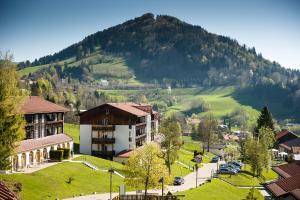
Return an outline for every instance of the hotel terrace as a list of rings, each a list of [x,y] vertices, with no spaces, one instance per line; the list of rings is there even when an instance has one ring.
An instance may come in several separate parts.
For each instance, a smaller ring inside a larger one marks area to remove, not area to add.
[[[36,96],[31,96],[26,98],[25,102],[20,110],[24,113],[24,117],[26,121],[25,129],[26,133],[25,139],[21,142],[17,143],[16,154],[12,159],[12,167],[11,172],[25,171],[27,167],[28,168],[36,166],[40,164],[49,160],[49,154],[50,150],[55,150],[58,148],[68,148],[73,152],[73,139],[69,136],[64,133],[64,113],[68,111],[68,109],[48,101],[47,101],[40,97]]]

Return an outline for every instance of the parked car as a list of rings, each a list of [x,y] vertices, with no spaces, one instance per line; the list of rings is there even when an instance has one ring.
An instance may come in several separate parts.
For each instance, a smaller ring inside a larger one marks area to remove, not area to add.
[[[175,177],[174,181],[174,185],[180,185],[184,184],[184,178],[182,177]]]
[[[229,163],[232,164],[241,168],[243,165],[242,163],[235,161],[231,161],[227,163]]]
[[[237,174],[238,172],[234,169],[227,168],[223,167],[224,168],[219,168],[219,173],[224,174]]]
[[[215,163],[219,161],[220,157],[219,159],[219,156],[214,156],[211,161],[211,163]]]
[[[240,168],[234,165],[230,164],[222,164],[218,167],[221,169],[222,167],[223,169],[226,168],[226,169],[233,170],[237,172],[240,172],[242,170]]]

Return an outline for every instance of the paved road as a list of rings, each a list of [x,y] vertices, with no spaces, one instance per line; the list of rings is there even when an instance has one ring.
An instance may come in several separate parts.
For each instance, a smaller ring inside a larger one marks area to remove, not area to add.
[[[186,182],[182,185],[176,186],[167,186],[167,187],[164,191],[167,193],[169,191],[172,193],[187,190],[196,186],[196,172],[191,172],[191,173],[187,175],[184,177],[185,181]],[[217,167],[217,163],[209,163],[207,164],[203,164],[203,167],[199,168],[198,171],[198,185],[202,184],[203,183],[208,179],[211,177],[212,170],[216,171]],[[99,194],[83,196],[71,198],[67,199],[69,200],[108,200],[109,198],[109,193],[102,193],[104,194]],[[149,190],[149,193],[161,193],[161,192],[160,188],[159,190]],[[113,197],[117,196],[119,194],[117,193],[113,193]],[[126,192],[129,194],[135,194],[135,192]]]

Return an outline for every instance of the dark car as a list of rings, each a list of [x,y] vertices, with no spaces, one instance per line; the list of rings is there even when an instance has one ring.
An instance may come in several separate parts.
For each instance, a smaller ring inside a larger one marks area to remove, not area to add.
[[[238,173],[235,169],[222,167],[222,168],[219,169],[219,173],[224,174],[237,174]]]
[[[211,163],[215,163],[219,161],[220,157],[218,156],[216,156],[212,158]]]
[[[184,178],[182,177],[175,177],[174,181],[174,185],[180,185],[184,184]]]
[[[236,166],[241,168],[243,165],[242,163],[235,161],[232,161],[228,162],[228,163]]]

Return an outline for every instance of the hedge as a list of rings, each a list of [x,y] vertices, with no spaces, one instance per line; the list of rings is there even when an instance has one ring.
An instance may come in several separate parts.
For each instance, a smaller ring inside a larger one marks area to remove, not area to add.
[[[63,159],[64,151],[62,150],[50,150],[50,154],[49,152],[50,156],[50,159],[53,160],[62,161]]]
[[[63,152],[63,158],[65,159],[69,159],[70,155],[70,149],[66,148],[58,148],[58,150],[62,150]]]

